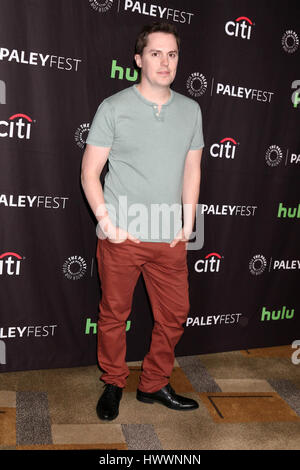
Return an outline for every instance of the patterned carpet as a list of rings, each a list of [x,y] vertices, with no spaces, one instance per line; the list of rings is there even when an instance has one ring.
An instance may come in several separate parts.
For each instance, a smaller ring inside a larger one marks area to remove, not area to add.
[[[45,449],[107,449],[130,450],[198,450],[212,449],[257,450],[291,450],[300,448],[300,366],[292,363],[291,357],[294,350],[289,346],[182,357],[176,358],[170,382],[176,393],[198,400],[200,407],[196,410],[183,412],[171,410],[159,404],[144,404],[135,399],[141,362],[128,363],[130,372],[120,405],[120,414],[113,422],[103,422],[98,419],[95,409],[99,397],[103,389],[103,383],[99,381],[99,371],[97,366],[62,369],[3,373],[0,377],[0,450]]]

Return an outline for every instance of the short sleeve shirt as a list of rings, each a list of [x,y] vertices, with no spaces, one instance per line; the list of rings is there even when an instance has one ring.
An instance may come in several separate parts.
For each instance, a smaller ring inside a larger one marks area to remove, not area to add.
[[[92,145],[110,148],[108,159],[108,169],[104,183],[104,200],[111,219],[114,224],[126,230],[143,241],[154,242],[171,242],[182,226],[182,196],[184,167],[186,157],[189,150],[201,149],[204,145],[201,108],[196,101],[170,89],[170,99],[161,108],[159,113],[157,104],[148,100],[142,95],[135,84],[103,100],[96,111],[86,142]]]

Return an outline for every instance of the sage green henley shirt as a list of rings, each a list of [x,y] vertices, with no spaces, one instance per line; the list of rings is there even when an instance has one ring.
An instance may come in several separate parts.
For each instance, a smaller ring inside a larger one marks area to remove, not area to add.
[[[170,99],[161,108],[159,113],[157,104],[148,100],[142,95],[135,84],[103,100],[96,111],[86,142],[95,146],[110,147],[108,159],[108,171],[104,183],[104,201],[113,224],[126,230],[144,242],[163,242],[170,243],[182,227],[182,197],[184,166],[188,151],[204,147],[201,110],[199,104],[194,100],[170,89]]]

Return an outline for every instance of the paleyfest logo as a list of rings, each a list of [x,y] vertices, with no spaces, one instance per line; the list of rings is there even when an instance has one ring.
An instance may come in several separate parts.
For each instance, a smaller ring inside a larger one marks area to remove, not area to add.
[[[266,102],[270,103],[271,101],[272,95],[274,95],[274,92],[264,90],[256,89],[249,88],[237,85],[228,84],[224,84],[218,81],[216,88],[216,94],[225,96],[226,95],[231,97],[245,99],[254,100],[262,102]]]
[[[190,24],[194,13],[189,12],[176,9],[163,5],[159,5],[137,0],[116,0],[117,8],[117,12],[128,11],[132,13],[136,13],[150,17],[154,17],[166,21],[173,21],[173,22]],[[113,0],[88,0],[91,7],[96,11],[100,13],[106,12],[110,10],[113,4]],[[161,2],[162,4],[165,2]]]

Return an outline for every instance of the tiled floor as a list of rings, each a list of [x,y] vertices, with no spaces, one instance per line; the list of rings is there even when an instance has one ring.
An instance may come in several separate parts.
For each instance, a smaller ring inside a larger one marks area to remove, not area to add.
[[[120,405],[119,415],[113,422],[103,422],[98,419],[95,409],[99,397],[103,389],[103,383],[99,381],[100,373],[97,366],[62,369],[5,373],[0,375],[0,449],[110,449],[129,450],[134,449],[155,450],[248,449],[300,449],[300,366],[291,362],[292,347],[288,346],[193,356],[177,357],[170,381],[176,392],[199,401],[199,409],[184,412],[171,410],[158,403],[146,404],[137,401],[135,396],[141,367],[141,362],[129,363],[130,372]]]

